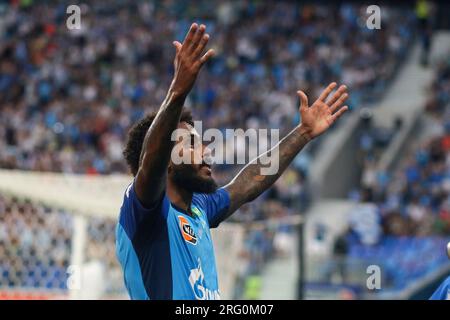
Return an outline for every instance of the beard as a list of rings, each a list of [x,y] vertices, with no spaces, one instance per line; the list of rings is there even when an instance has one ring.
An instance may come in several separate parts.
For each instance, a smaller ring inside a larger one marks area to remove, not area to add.
[[[208,194],[213,193],[217,190],[218,186],[214,179],[210,177],[205,178],[200,176],[196,170],[190,165],[185,164],[181,164],[173,167],[173,174],[172,179],[175,184],[184,189],[190,192],[195,193],[204,193]]]

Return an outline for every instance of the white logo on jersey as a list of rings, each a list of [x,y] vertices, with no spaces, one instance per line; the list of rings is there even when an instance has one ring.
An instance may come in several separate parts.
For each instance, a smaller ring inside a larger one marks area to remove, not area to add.
[[[203,271],[201,267],[201,262],[198,258],[198,267],[190,270],[189,281],[193,290],[195,296],[197,300],[220,300],[220,295],[218,290],[211,290],[204,287],[204,275]]]

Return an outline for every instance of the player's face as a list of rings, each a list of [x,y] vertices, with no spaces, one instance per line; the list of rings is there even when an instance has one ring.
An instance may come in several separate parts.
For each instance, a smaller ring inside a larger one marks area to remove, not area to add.
[[[178,125],[179,132],[178,139],[173,154],[174,154],[180,157],[184,160],[182,164],[176,164],[172,160],[169,169],[172,173],[171,176],[177,184],[193,192],[210,193],[215,191],[217,186],[212,176],[212,171],[210,163],[210,151],[202,142],[200,136],[193,126],[183,122]]]

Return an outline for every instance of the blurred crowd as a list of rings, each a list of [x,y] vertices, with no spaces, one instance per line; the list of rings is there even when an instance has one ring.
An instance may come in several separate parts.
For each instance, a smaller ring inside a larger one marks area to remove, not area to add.
[[[348,276],[361,267],[358,261],[379,265],[383,267],[385,288],[396,290],[403,289],[415,280],[439,269],[448,262],[445,252],[447,243],[450,239],[450,56],[437,64],[433,82],[428,89],[429,97],[419,124],[406,148],[405,154],[398,162],[394,170],[385,171],[380,166],[380,157],[403,124],[396,120],[392,129],[373,127],[370,123],[370,116],[363,117],[364,127],[361,135],[358,156],[362,170],[360,185],[358,189],[350,193],[349,197],[357,203],[350,215],[349,228],[336,238],[333,249],[332,272],[340,271],[342,282],[349,281]]]
[[[388,235],[405,236],[450,235],[450,229],[450,90],[450,59],[446,58],[437,68],[435,78],[431,86],[430,97],[426,105],[427,115],[430,119],[431,123],[422,130],[429,132],[423,139],[418,139],[411,143],[405,157],[401,159],[398,167],[392,172],[383,172],[374,165],[366,165],[361,184],[360,201],[377,203],[382,219],[384,233]]]
[[[380,98],[407,53],[414,34],[414,14],[406,8],[383,7],[382,29],[374,31],[365,26],[366,7],[354,4],[324,5],[277,1],[233,1],[199,0],[194,7],[182,1],[94,1],[81,5],[81,30],[67,30],[67,4],[28,0],[0,4],[0,168],[87,174],[127,173],[122,154],[127,132],[131,125],[147,113],[157,109],[163,100],[171,80],[174,51],[172,40],[182,40],[192,21],[205,23],[211,36],[210,45],[218,53],[203,69],[186,103],[196,118],[203,120],[203,128],[280,128],[280,138],[299,122],[298,103],[295,93],[299,88],[307,92],[311,102],[330,81],[347,84],[351,93],[348,103],[352,110],[364,103],[369,104]],[[67,275],[63,271],[69,262],[71,231],[70,215],[24,201],[0,198],[0,214],[5,223],[0,223],[0,264],[2,271],[0,286],[31,286],[64,288]],[[235,219],[242,222],[287,217],[303,211],[308,203],[307,175],[312,155],[308,149],[299,155],[272,188],[254,202],[243,207]],[[259,230],[249,228],[242,256],[249,262],[243,276],[255,276],[271,256],[291,250],[290,224],[278,224],[276,228]],[[113,223],[94,219],[89,226],[88,258],[101,257],[114,280],[120,277],[113,252]],[[220,185],[224,184],[240,168],[218,166],[214,174]],[[50,276],[33,277],[37,266],[44,266]],[[22,252],[22,241],[30,243],[29,248]],[[119,290],[112,285],[106,291],[113,293]],[[9,270],[19,270],[13,277]],[[43,244],[35,237],[44,237]]]
[[[298,121],[296,91],[302,87],[313,99],[328,82],[335,81],[345,83],[351,90],[350,107],[356,107],[361,103],[375,100],[384,90],[399,63],[405,55],[412,36],[413,15],[400,8],[383,10],[383,28],[375,32],[364,25],[365,7],[354,5],[303,5],[291,2],[252,1],[199,1],[193,7],[181,1],[93,1],[81,7],[81,30],[68,30],[66,26],[66,6],[28,0],[22,7],[16,2],[0,5],[0,58],[0,167],[30,170],[88,173],[127,172],[121,152],[130,126],[147,112],[156,109],[163,100],[171,79],[174,51],[172,39],[182,39],[192,20],[205,23],[211,36],[210,46],[216,50],[217,56],[205,66],[186,104],[193,109],[195,117],[204,121],[204,128],[281,128],[283,134]]]

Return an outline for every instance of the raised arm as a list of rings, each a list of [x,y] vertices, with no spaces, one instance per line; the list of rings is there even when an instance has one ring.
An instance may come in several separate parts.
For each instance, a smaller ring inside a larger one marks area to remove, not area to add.
[[[148,208],[152,207],[156,201],[160,199],[165,189],[167,170],[171,153],[174,143],[171,139],[172,132],[176,129],[179,122],[185,100],[195,81],[199,71],[202,66],[215,52],[211,49],[204,54],[202,54],[209,39],[209,35],[204,33],[206,28],[203,24],[199,26],[194,23],[191,27],[184,40],[183,44],[176,41],[173,42],[176,50],[176,56],[174,62],[174,66],[175,70],[173,79],[167,95],[145,137],[142,148],[139,168],[136,176],[135,187],[136,193],[140,201]]]
[[[230,207],[228,213],[229,216],[241,206],[246,203],[253,200],[272,185],[281,175],[294,158],[310,140],[320,135],[328,129],[344,112],[348,110],[347,106],[341,107],[348,96],[346,86],[342,85],[328,101],[326,100],[337,84],[333,82],[326,88],[312,106],[308,108],[308,97],[301,91],[297,92],[300,98],[301,104],[299,109],[301,116],[301,123],[296,127],[274,147],[269,152],[273,154],[278,154],[278,171],[272,175],[261,175],[261,169],[265,166],[260,163],[261,157],[267,154],[261,155],[257,158],[245,166],[229,184],[225,187],[228,191],[230,195]]]

